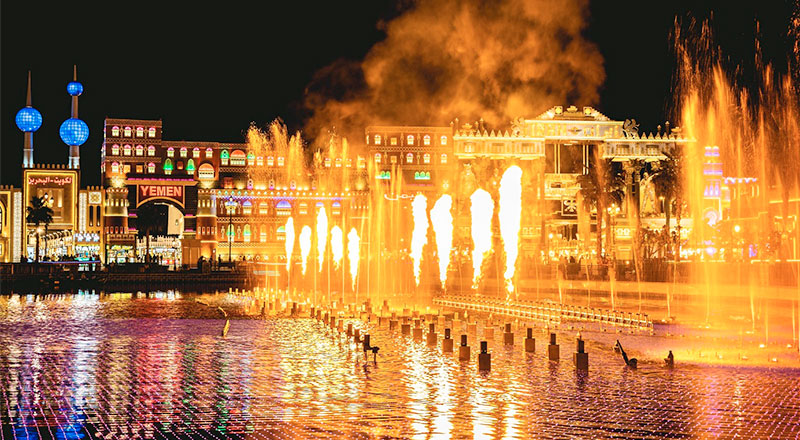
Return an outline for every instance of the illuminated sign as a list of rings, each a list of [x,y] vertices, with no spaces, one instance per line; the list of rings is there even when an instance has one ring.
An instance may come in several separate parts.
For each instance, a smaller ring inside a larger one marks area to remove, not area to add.
[[[153,199],[166,199],[174,201],[183,207],[184,205],[184,187],[179,185],[138,185],[138,201],[137,206],[141,205],[147,201]]]
[[[60,186],[67,185],[72,183],[72,177],[68,176],[60,177],[47,175],[49,176],[28,176],[27,181],[28,185],[48,185],[52,184]]]

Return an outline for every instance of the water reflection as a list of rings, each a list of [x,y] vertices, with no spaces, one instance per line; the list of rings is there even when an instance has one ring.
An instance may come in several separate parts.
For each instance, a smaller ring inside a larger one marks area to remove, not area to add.
[[[469,363],[393,332],[350,321],[372,335],[372,343],[381,347],[377,364],[366,358],[360,347],[313,319],[233,319],[227,337],[221,337],[219,313],[196,302],[193,296],[171,292],[102,294],[90,292],[78,295],[0,297],[0,416],[3,438],[155,438],[166,437],[317,438],[503,438],[722,436],[796,438],[800,431],[800,372],[791,369],[727,367],[682,367],[670,372],[645,363],[638,371],[626,370],[611,352],[592,345],[590,374],[576,373],[566,346],[560,363],[548,362],[540,352],[530,356],[491,340],[492,372],[478,373],[476,355]],[[217,296],[233,312],[238,306],[235,300]]]

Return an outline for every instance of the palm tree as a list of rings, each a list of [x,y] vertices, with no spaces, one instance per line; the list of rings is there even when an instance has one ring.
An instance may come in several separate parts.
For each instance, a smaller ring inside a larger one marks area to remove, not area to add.
[[[148,203],[138,208],[136,224],[138,237],[146,237],[146,249],[145,262],[150,263],[150,237],[154,231],[158,230],[165,221],[163,211],[159,209],[154,203]]]
[[[601,232],[603,219],[608,219],[607,207],[613,204],[621,205],[625,192],[625,181],[620,171],[614,167],[610,161],[601,159],[594,161],[595,166],[589,166],[588,173],[578,176],[577,181],[580,186],[580,194],[583,201],[584,209],[588,212],[596,208],[597,216],[597,255],[599,259],[602,254],[602,247]]]
[[[29,224],[33,224],[37,230],[36,237],[35,262],[39,262],[40,235],[38,232],[38,228],[41,224],[45,224],[45,233],[47,233],[48,226],[53,220],[53,211],[43,197],[34,196],[31,200],[30,206],[26,207],[26,222]]]

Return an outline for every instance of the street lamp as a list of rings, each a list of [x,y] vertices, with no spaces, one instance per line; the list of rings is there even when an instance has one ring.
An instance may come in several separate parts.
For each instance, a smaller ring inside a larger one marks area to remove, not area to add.
[[[237,204],[234,200],[232,196],[229,196],[229,198],[226,202],[225,205],[229,214],[229,225],[227,233],[228,238],[229,252],[229,259],[228,257],[229,264],[232,260],[231,256],[232,244],[232,214]]]

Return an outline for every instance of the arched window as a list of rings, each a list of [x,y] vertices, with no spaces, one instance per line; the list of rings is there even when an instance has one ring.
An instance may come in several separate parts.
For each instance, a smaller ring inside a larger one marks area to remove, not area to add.
[[[172,172],[173,168],[173,164],[171,160],[172,159],[167,158],[164,163],[163,168],[165,174],[170,175]]]
[[[407,138],[407,145],[414,145],[414,140],[415,140],[413,135],[408,135]]]
[[[377,145],[381,145],[381,136],[379,135],[375,135],[374,138],[374,144]]]
[[[289,202],[285,200],[280,200],[276,205],[276,214],[279,216],[290,216],[292,207],[290,203],[291,202]]]
[[[273,166],[274,164],[274,160],[273,156],[268,156],[267,159],[267,166]]]
[[[117,162],[112,162],[111,167],[111,172],[114,174],[118,174],[119,172],[119,163]]]
[[[114,156],[118,156],[120,152],[120,148],[118,144],[113,144],[111,150],[111,154]]]
[[[132,131],[131,127],[127,126],[123,130],[125,138],[126,137],[131,137],[132,135]]]
[[[244,201],[242,206],[244,215],[250,215],[252,212],[252,202],[248,200]]]
[[[249,166],[253,166],[255,163],[255,155],[251,152],[247,154],[247,165]]]
[[[424,135],[423,140],[423,145],[427,146],[430,145],[430,139],[431,141],[430,135]]]
[[[430,162],[430,158],[431,158],[429,153],[425,153],[423,156],[423,163],[425,164],[429,164]]]
[[[229,155],[228,150],[223,150],[221,153],[220,157],[221,163],[223,166],[227,166],[229,163]]]
[[[151,146],[148,146],[147,153],[148,156],[155,156],[155,148],[153,145],[149,145]]]
[[[406,159],[407,163],[413,163],[414,156],[413,153],[409,153],[406,155]]]
[[[441,157],[441,164],[447,164],[447,154],[442,154]]]
[[[144,154],[144,149],[143,145],[136,145],[135,150],[136,157],[137,156],[143,156]]]
[[[209,147],[209,148],[206,149],[206,158],[213,158],[213,149]]]
[[[375,156],[375,162],[377,163],[381,163],[381,160],[382,158],[380,153],[376,153]]]
[[[132,148],[131,145],[127,144],[123,146],[123,154],[126,156],[130,156],[132,152]]]
[[[264,202],[261,202],[259,205],[259,214],[262,215],[267,215],[269,212],[268,203]]]
[[[181,147],[180,150],[180,157],[182,158],[186,158],[188,154],[188,151],[186,147]]]
[[[441,136],[440,140],[440,144],[443,145],[447,145],[447,136]]]
[[[200,158],[200,150],[198,147],[194,147],[192,151],[192,157],[195,158]]]
[[[241,150],[234,150],[230,156],[230,164],[233,166],[246,166],[246,154]]]
[[[195,169],[195,165],[193,159],[189,158],[191,159],[188,159],[186,167],[187,174],[194,174]]]
[[[148,130],[148,137],[151,138],[155,138],[156,134],[156,128],[154,127],[150,127]]]
[[[277,159],[277,165],[280,167],[284,166],[284,157],[280,156]]]
[[[202,180],[213,180],[215,175],[214,167],[208,163],[204,163],[199,166],[198,172],[198,178]]]
[[[139,137],[143,137],[144,135],[144,131],[143,127],[137,127],[136,130],[136,136]]]
[[[172,147],[168,147],[167,152],[167,157],[174,157],[174,148]]]
[[[259,166],[263,166],[264,162],[264,160],[263,156],[258,156],[256,159],[256,165]]]
[[[111,130],[111,132],[112,136],[117,137],[120,135],[120,130],[118,126],[113,126]]]

